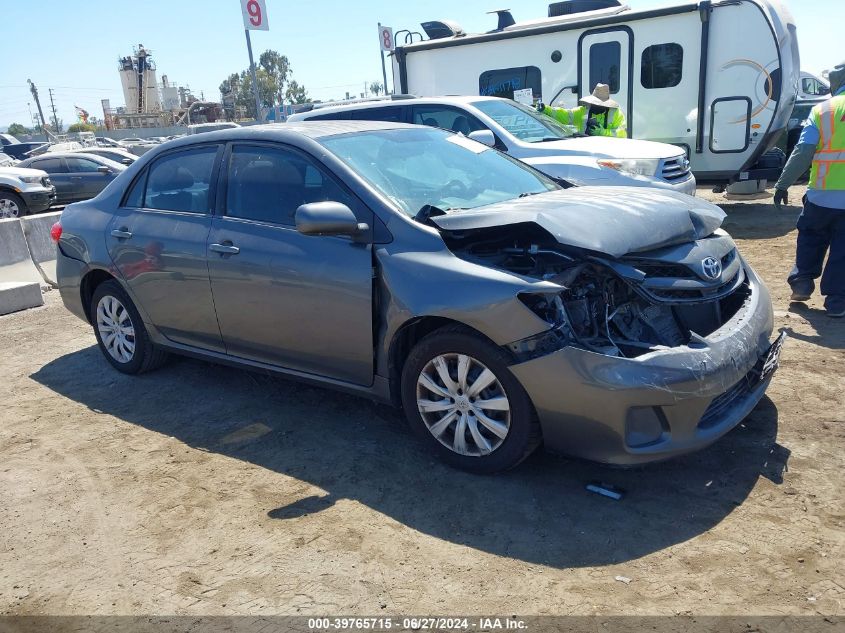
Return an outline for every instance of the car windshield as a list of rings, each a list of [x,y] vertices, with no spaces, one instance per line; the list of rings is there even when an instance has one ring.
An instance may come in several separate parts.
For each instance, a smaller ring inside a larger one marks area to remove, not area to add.
[[[529,107],[509,100],[495,99],[472,102],[473,106],[492,119],[516,138],[523,141],[532,143],[558,140],[574,137],[578,131],[575,126],[565,125]]]
[[[523,196],[557,189],[558,185],[538,172],[484,145],[461,135],[438,129],[404,128],[345,134],[321,139],[321,143],[409,215],[414,216],[427,205],[444,210],[471,209]]]

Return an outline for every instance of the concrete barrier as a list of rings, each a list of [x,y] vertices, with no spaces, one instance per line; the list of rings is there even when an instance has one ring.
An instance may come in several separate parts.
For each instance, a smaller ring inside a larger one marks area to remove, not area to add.
[[[23,231],[21,221],[15,217],[7,219],[0,219],[0,282],[36,282],[40,284],[45,283],[41,275],[34,265]]]
[[[23,217],[21,221],[26,242],[28,246],[32,261],[46,283],[57,289],[56,272],[57,246],[50,236],[50,232],[53,224],[58,221],[62,211],[54,212]]]
[[[8,314],[14,312],[43,305],[43,298],[40,286],[38,282],[0,282],[0,315]]]

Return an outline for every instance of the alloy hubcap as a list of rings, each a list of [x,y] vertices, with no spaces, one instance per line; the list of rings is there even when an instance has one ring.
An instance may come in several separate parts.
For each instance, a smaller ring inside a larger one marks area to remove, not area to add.
[[[128,311],[118,299],[112,296],[106,295],[99,302],[97,306],[97,327],[104,347],[111,357],[121,363],[127,363],[131,361],[134,355],[135,347],[135,334],[133,325]]]
[[[449,353],[437,356],[428,362],[418,377],[416,394],[418,409],[428,429],[439,442],[456,453],[466,456],[480,456],[490,454],[501,446],[508,434],[511,422],[511,413],[508,399],[503,387],[493,372],[478,360],[464,354]]]
[[[20,210],[17,204],[12,200],[3,197],[0,201],[0,218],[15,218],[20,216]]]

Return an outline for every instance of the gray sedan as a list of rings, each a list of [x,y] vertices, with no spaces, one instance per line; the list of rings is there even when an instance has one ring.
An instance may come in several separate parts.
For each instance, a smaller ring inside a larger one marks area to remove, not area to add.
[[[264,370],[401,405],[421,440],[449,464],[476,472],[493,472],[516,465],[538,447],[611,463],[634,464],[677,455],[708,445],[737,425],[761,399],[777,366],[781,337],[772,345],[773,316],[768,291],[720,226],[724,213],[712,204],[676,193],[646,188],[564,188],[539,172],[485,145],[441,129],[376,122],[320,122],[239,128],[188,137],[151,150],[115,179],[97,199],[68,206],[53,233],[58,239],[58,281],[66,308],[91,324],[105,359],[118,371],[134,375],[158,367],[171,351]]]
[[[97,155],[76,151],[49,152],[21,161],[18,166],[42,170],[48,173],[51,181],[56,187],[56,204],[65,204],[95,197],[118,175],[125,169],[125,165]]]

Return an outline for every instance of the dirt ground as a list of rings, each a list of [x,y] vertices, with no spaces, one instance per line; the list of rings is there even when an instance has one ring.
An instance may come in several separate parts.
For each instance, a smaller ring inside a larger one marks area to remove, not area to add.
[[[735,614],[845,614],[843,547],[845,533],[845,322],[827,319],[816,296],[806,307],[790,305],[785,280],[793,255],[797,206],[777,213],[770,199],[728,200],[702,189],[700,194],[721,203],[729,215],[725,225],[773,292],[778,326],[790,332],[780,368],[765,399],[744,423],[709,449],[681,459],[631,470],[616,470],[539,453],[513,472],[488,478],[463,474],[437,463],[422,452],[397,411],[365,400],[249,372],[178,358],[161,370],[136,378],[119,375],[103,361],[90,328],[65,311],[56,292],[48,293],[45,307],[0,318],[0,614]],[[628,491],[622,502],[587,493],[584,485],[598,479]]]

